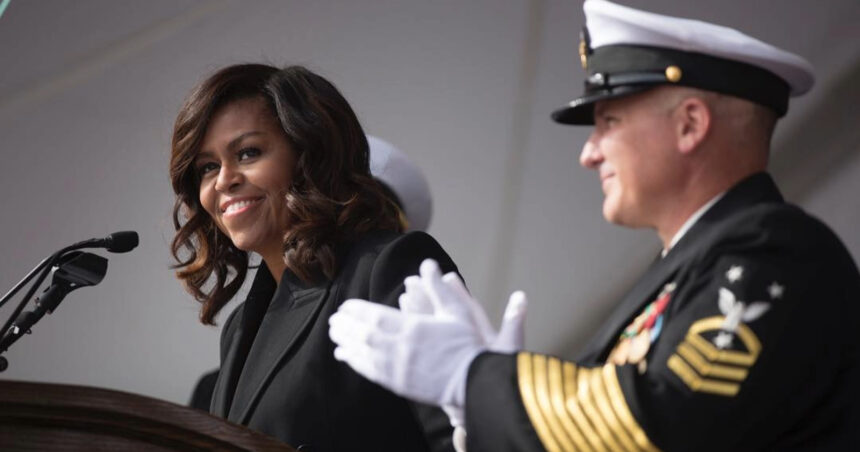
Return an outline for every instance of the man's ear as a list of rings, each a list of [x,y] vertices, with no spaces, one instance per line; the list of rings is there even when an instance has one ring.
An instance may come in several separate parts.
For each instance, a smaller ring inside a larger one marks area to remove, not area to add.
[[[683,154],[689,154],[697,150],[711,129],[712,113],[711,107],[702,99],[695,96],[691,96],[680,102],[675,111],[677,148]]]

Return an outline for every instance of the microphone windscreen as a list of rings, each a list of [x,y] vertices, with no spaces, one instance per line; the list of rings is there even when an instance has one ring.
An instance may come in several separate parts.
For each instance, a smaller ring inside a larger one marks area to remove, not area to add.
[[[132,250],[138,245],[139,241],[138,233],[134,231],[120,231],[109,235],[106,239],[106,249],[111,252],[118,253],[124,253]]]

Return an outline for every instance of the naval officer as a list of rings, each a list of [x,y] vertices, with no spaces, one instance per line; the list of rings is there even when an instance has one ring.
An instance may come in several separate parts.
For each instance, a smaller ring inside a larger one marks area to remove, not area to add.
[[[347,301],[330,321],[336,356],[372,380],[404,396],[449,407],[464,407],[469,451],[670,450],[854,450],[858,445],[857,387],[860,319],[860,275],[846,248],[826,225],[785,201],[766,170],[773,128],[787,110],[789,97],[806,93],[813,85],[812,67],[803,59],[732,29],[703,22],[649,13],[600,0],[585,1],[586,26],[579,51],[587,76],[584,93],[552,116],[558,123],[594,126],[580,156],[581,165],[598,173],[604,193],[603,215],[610,223],[654,229],[664,245],[663,253],[624,298],[574,362],[523,351],[513,354],[494,351],[481,331],[482,315],[455,275],[443,275],[432,261],[422,264],[420,280],[403,297],[430,305],[429,312],[399,311],[358,300]]]

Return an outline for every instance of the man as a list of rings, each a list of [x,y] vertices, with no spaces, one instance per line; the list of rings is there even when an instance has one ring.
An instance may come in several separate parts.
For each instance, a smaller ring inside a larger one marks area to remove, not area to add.
[[[602,212],[608,221],[630,227],[653,227],[665,246],[661,256],[631,290],[574,363],[524,351],[514,355],[494,352],[476,325],[484,321],[456,276],[442,276],[434,262],[422,264],[420,282],[407,289],[405,300],[429,300],[424,313],[400,312],[355,300],[346,302],[331,320],[331,336],[338,345],[335,354],[365,376],[402,395],[451,407],[465,407],[469,451],[666,450],[855,450],[858,446],[857,392],[860,314],[860,274],[844,246],[826,226],[783,200],[765,169],[775,121],[786,113],[789,96],[802,94],[812,86],[811,66],[800,58],[725,27],[644,12],[599,0],[585,0],[586,30],[579,50],[587,75],[585,93],[552,117],[563,124],[593,124],[595,129],[581,151],[581,165],[598,172],[605,196]]]

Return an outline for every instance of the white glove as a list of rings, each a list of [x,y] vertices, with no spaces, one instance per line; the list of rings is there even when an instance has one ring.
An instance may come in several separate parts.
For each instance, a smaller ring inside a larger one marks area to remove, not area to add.
[[[479,304],[471,298],[456,275],[447,275],[443,280],[437,264],[430,259],[421,265],[420,285],[408,277],[405,283],[410,293],[399,300],[403,311],[362,300],[347,300],[330,319],[330,337],[338,346],[335,350],[335,358],[345,362],[362,375],[402,396],[429,403],[459,407],[464,406],[466,378],[469,364],[482,351],[498,343],[499,351],[510,351],[522,337],[522,328],[512,320],[521,319],[525,309],[525,298],[521,293],[511,297],[517,300],[515,309],[509,307],[511,326],[503,327],[502,334],[495,335]]]
[[[409,313],[368,301],[353,299],[345,301],[330,319],[330,337],[338,345],[334,352],[335,358],[345,362],[365,377],[404,397],[438,405],[454,404],[459,406],[463,404],[465,374],[472,359],[486,348],[474,321],[461,321],[469,316],[468,307],[456,304],[457,299],[449,295],[449,288],[437,276],[432,290],[428,290],[434,309],[434,314]],[[436,297],[436,291],[440,291],[445,295]]]
[[[524,325],[527,306],[527,299],[525,293],[521,291],[513,292],[509,298],[502,321],[501,327],[498,333],[493,328],[485,312],[478,301],[471,297],[462,281],[457,274],[452,272],[443,276],[442,280],[459,299],[462,303],[467,305],[479,329],[484,343],[491,351],[502,352],[510,352],[524,348]],[[417,276],[411,276],[404,279],[405,291],[399,298],[400,311],[411,313],[434,314],[434,307],[424,287],[424,278]],[[428,272],[438,272],[438,265],[431,259],[426,260],[436,266],[436,271],[428,266]]]
[[[515,292],[510,296],[501,325],[500,331],[496,333],[479,302],[471,297],[462,281],[456,273],[449,273],[441,277],[442,281],[459,300],[459,302],[467,306],[481,334],[483,345],[491,351],[506,352],[522,349],[524,345],[523,332],[527,301],[524,293],[520,291]],[[413,276],[407,277],[404,283],[406,289],[399,299],[400,309],[405,312],[415,313],[432,314],[435,309],[425,288],[425,272],[421,277]],[[464,411],[462,406],[443,405],[442,408],[448,416],[452,426],[461,431],[455,431],[455,438],[460,435],[464,441],[465,434],[464,426]],[[438,265],[430,259],[426,269],[427,278],[432,280],[439,272]],[[426,267],[422,266],[422,272]]]

